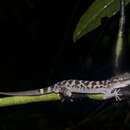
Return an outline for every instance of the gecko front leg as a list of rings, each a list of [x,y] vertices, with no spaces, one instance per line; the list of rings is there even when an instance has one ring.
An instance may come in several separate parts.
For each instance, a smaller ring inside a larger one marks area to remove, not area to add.
[[[121,92],[120,94],[120,89],[114,89],[113,93],[112,93],[116,100],[117,101],[121,101],[122,100],[120,96],[122,96]]]
[[[122,94],[120,94],[120,89],[114,89],[110,91],[106,91],[106,93],[104,93],[104,99],[109,99],[114,97],[116,100],[117,101],[121,101],[122,100],[120,96],[122,96]]]
[[[60,101],[64,102],[66,100],[70,102],[73,102],[74,101],[72,97],[72,93],[70,89],[65,87],[63,87],[62,89],[61,87],[61,92],[60,92],[62,96],[62,100]]]
[[[53,92],[55,93],[59,93],[61,97],[61,102],[64,102],[66,100],[73,102],[72,96],[72,92],[71,92],[70,88],[69,88],[62,86],[55,86]]]

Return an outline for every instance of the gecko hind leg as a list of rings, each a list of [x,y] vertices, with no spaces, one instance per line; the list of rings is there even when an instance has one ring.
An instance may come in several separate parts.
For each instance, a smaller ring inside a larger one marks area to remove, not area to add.
[[[72,97],[72,93],[69,89],[65,88],[62,88],[62,91],[60,92],[61,96],[61,102],[67,101],[72,102],[74,101]]]
[[[114,97],[116,100],[117,101],[121,101],[122,100],[120,96],[122,96],[122,94],[120,94],[120,89],[114,89],[108,92],[104,93],[105,94],[104,99],[109,99]]]

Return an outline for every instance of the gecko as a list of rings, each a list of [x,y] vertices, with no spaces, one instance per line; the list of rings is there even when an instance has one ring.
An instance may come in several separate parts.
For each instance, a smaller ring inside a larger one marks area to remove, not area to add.
[[[42,95],[52,93],[54,93],[62,95],[65,97],[71,98],[73,94],[103,94],[103,100],[109,99],[115,97],[116,101],[121,100],[120,96],[121,96],[120,92],[120,88],[129,86],[130,84],[130,73],[124,72],[126,73],[119,74],[110,78],[109,78],[105,80],[94,81],[84,80],[80,80],[72,79],[60,81],[52,85],[45,88],[43,88],[32,90],[27,91],[13,92],[0,92],[0,95],[17,96],[23,96],[38,95]]]
[[[55,93],[63,95],[65,97],[72,97],[73,93],[86,94],[103,94],[103,95],[102,99],[104,100],[115,97],[116,101],[121,100],[120,95],[121,97],[120,88],[126,87],[130,85],[130,73],[126,73],[128,72],[120,74],[119,74],[110,78],[106,80],[97,81],[75,80],[77,79],[64,80],[56,83],[56,84],[49,86],[48,87],[39,89],[26,91],[14,92],[0,92],[0,95],[18,96],[22,96],[37,95],[42,95],[50,93]],[[121,0],[120,2],[121,12],[120,25],[118,33],[118,39],[122,37],[124,29],[125,20],[124,7],[124,0]]]

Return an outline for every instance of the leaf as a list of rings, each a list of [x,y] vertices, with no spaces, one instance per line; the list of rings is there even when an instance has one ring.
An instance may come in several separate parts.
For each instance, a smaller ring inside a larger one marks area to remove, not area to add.
[[[87,34],[89,32],[95,29],[100,25],[101,25],[101,19],[104,17],[110,17],[116,14],[120,9],[120,0],[95,0],[85,13],[82,15],[77,25],[73,35],[73,41],[75,42],[83,36]],[[130,0],[125,0],[125,5],[127,5],[130,1]]]

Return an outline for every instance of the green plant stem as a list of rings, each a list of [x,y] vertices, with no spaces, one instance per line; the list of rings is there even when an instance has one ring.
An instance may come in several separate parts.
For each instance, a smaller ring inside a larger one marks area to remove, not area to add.
[[[38,96],[12,96],[8,97],[0,98],[0,107],[5,107],[19,105],[31,103],[36,102],[43,102],[54,101],[61,100],[61,96],[58,94],[51,93],[53,94],[49,94]],[[85,94],[84,97],[89,98],[93,100],[102,100],[103,98],[103,94]]]
[[[0,98],[0,107],[14,106],[17,105],[26,104],[35,102],[39,102],[54,101],[59,100],[62,98],[58,95],[60,94],[46,94],[48,95],[36,96],[13,96]]]

